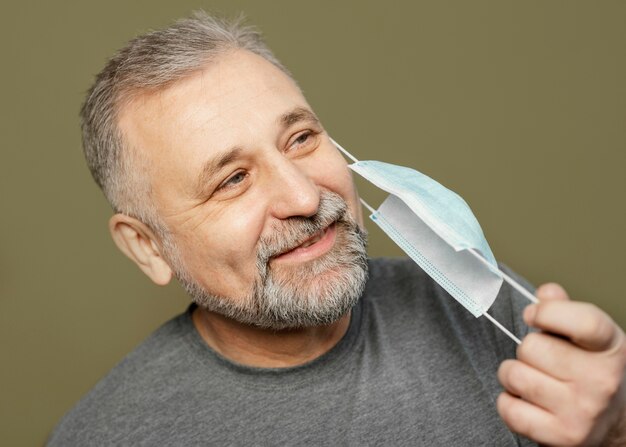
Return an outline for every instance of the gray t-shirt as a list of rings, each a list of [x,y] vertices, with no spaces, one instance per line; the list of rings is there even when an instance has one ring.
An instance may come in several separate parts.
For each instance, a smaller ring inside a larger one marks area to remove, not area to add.
[[[245,445],[356,445],[493,446],[534,445],[510,432],[497,414],[495,400],[501,389],[496,377],[497,366],[503,359],[514,357],[516,345],[484,318],[475,318],[410,260],[380,259],[370,261],[370,276],[364,294],[353,310],[348,332],[328,353],[304,365],[288,368],[264,369],[234,364],[209,348],[194,328],[191,318],[191,309],[166,323],[131,353],[64,417],[49,439],[49,446],[106,446],[111,445],[148,446]],[[520,337],[528,331],[521,321],[521,311],[526,301],[505,283],[490,313]]]

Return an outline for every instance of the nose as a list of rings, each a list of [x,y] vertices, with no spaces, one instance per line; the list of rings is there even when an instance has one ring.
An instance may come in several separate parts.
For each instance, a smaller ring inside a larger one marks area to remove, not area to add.
[[[271,180],[269,185],[270,195],[270,207],[271,213],[275,218],[282,219],[286,219],[292,217],[310,217],[318,212],[320,200],[320,190],[311,177],[293,162],[283,156],[279,156],[274,158],[271,169]]]

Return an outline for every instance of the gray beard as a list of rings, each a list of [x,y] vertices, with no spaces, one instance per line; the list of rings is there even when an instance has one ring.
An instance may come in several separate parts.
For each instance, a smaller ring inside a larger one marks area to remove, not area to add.
[[[325,325],[335,322],[344,315],[356,304],[364,289],[368,273],[366,249],[367,235],[349,215],[346,202],[337,194],[323,189],[318,212],[310,218],[294,217],[281,222],[274,230],[271,236],[260,239],[256,265],[258,272],[250,293],[242,297],[227,297],[211,294],[189,276],[180,259],[177,248],[169,241],[164,241],[164,247],[177,279],[198,306],[241,323],[274,330],[280,330]],[[272,266],[271,258],[291,248],[334,222],[336,227],[336,239],[333,249],[321,257],[298,266]]]

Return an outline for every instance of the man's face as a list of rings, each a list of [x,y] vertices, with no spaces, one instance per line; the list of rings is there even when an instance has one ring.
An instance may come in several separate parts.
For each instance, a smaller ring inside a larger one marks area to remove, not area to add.
[[[244,322],[277,328],[326,322],[340,316],[335,309],[330,316],[305,319],[276,315],[291,305],[292,312],[328,301],[338,301],[338,294],[355,295],[342,308],[343,314],[358,297],[366,277],[364,237],[356,224],[363,226],[357,194],[345,161],[332,144],[299,89],[289,77],[264,59],[247,51],[239,50],[225,55],[193,74],[165,89],[139,96],[120,111],[119,125],[129,146],[147,161],[153,199],[160,216],[171,232],[172,253],[165,253],[177,275],[200,304]],[[262,301],[279,297],[271,309]]]

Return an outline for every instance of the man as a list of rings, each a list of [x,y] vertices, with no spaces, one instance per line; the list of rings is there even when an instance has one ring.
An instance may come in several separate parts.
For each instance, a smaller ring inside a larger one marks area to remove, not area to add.
[[[116,245],[157,284],[167,284],[175,275],[195,302],[187,312],[164,325],[114,369],[60,422],[48,445],[291,445],[366,444],[417,445],[531,445],[533,441],[554,445],[620,445],[624,438],[624,371],[626,348],[624,333],[603,312],[588,304],[570,302],[563,289],[551,283],[536,291],[541,302],[524,310],[524,322],[542,331],[527,335],[515,354],[514,346],[485,322],[475,319],[409,260],[367,260],[362,216],[357,193],[345,163],[294,81],[253,31],[200,14],[132,41],[111,60],[97,78],[82,110],[85,154],[92,173],[116,211],[109,224]],[[528,329],[520,319],[522,301],[505,285],[491,311],[523,338]]]

